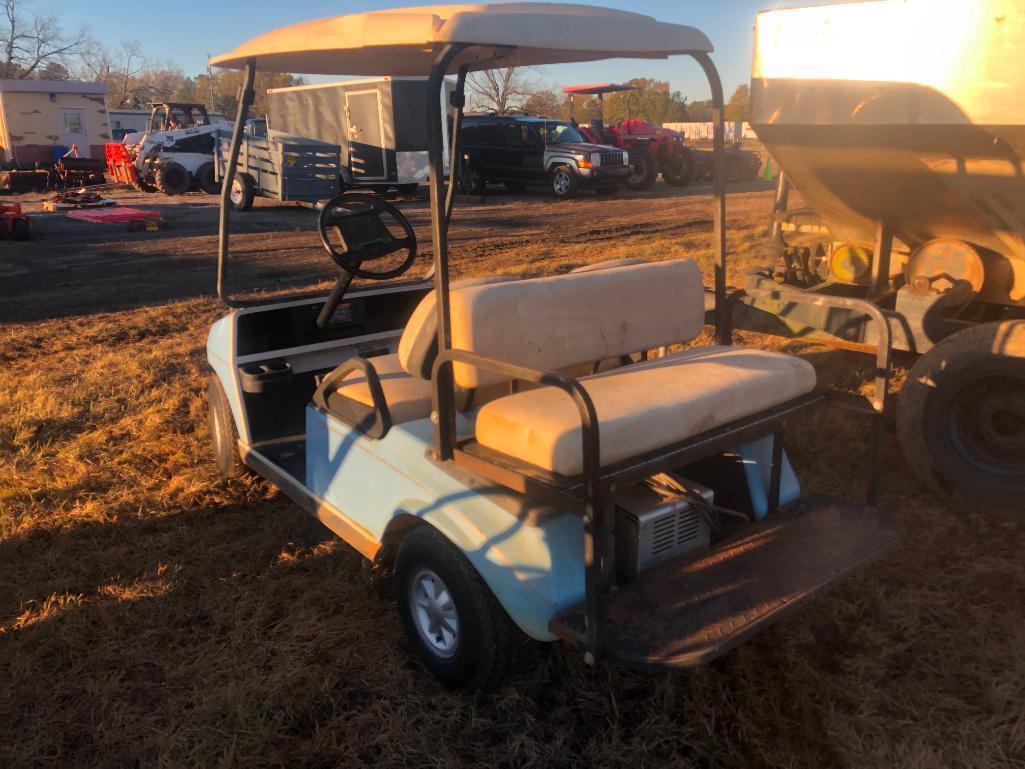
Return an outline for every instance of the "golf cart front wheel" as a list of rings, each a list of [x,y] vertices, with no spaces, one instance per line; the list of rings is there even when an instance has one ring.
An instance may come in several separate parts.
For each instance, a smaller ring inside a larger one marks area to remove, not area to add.
[[[426,668],[446,687],[493,688],[501,684],[520,664],[529,641],[512,621],[464,555],[431,525],[421,525],[410,532],[402,542],[396,559],[394,584],[400,617],[410,644]]]
[[[230,190],[229,197],[231,203],[234,210],[241,212],[249,211],[252,207],[255,196],[255,185],[252,178],[248,174],[238,173],[234,176]]]
[[[983,324],[948,336],[917,360],[900,394],[897,418],[898,437],[908,463],[919,478],[937,494],[960,506],[1009,514],[1025,521],[1025,388],[1025,320]]]
[[[209,431],[214,457],[219,470],[228,477],[240,476],[244,468],[238,449],[239,435],[224,388],[216,375],[211,375],[208,387]]]

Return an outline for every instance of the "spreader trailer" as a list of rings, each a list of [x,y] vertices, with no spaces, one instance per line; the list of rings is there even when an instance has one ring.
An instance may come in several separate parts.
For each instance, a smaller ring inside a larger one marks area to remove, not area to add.
[[[1025,4],[1012,0],[880,0],[768,11],[757,16],[751,90],[751,125],[781,168],[771,243],[779,262],[750,273],[745,284],[751,288],[802,292],[804,297],[849,297],[868,300],[888,315],[895,348],[919,355],[900,393],[896,417],[898,433],[909,466],[936,494],[963,506],[1021,517],[1025,512],[1025,102]],[[737,322],[748,328],[794,336],[815,335],[874,350],[880,341],[876,327],[859,308],[842,309],[809,303],[768,301],[752,296],[738,306]],[[874,55],[863,55],[869,39],[876,41]],[[795,188],[806,207],[794,206]]]
[[[707,36],[693,28],[607,8],[529,3],[401,8],[302,23],[265,33],[211,63],[245,72],[227,172],[230,183],[258,69],[342,76],[428,76],[429,94],[440,95],[447,74],[456,75],[448,158],[458,158],[466,74],[481,69],[607,59],[689,57],[702,66],[717,106],[713,202],[717,343],[658,356],[652,351],[695,339],[703,330],[705,290],[693,260],[605,262],[567,274],[524,280],[490,277],[450,282],[448,240],[459,163],[445,173],[441,100],[428,94],[432,278],[351,287],[352,280],[391,280],[409,271],[416,261],[417,235],[401,211],[378,197],[348,193],[325,205],[318,220],[320,238],[339,272],[331,294],[258,300],[235,295],[229,288],[229,182],[222,190],[217,289],[230,311],[209,330],[211,433],[219,464],[227,472],[244,464],[270,481],[366,557],[391,584],[409,642],[426,667],[446,685],[493,686],[517,666],[528,640],[568,642],[588,661],[657,670],[695,666],[721,655],[896,544],[902,526],[876,507],[891,347],[880,344],[875,396],[869,399],[847,397],[820,388],[812,365],[794,356],[731,346],[726,283],[722,89]],[[830,403],[867,413],[875,428],[868,505],[803,494],[782,442],[787,424]],[[861,308],[889,335],[884,315],[875,306],[852,299],[813,299]]]

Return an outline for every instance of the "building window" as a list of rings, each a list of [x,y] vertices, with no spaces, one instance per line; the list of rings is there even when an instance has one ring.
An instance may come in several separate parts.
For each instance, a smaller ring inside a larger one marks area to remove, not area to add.
[[[79,134],[83,133],[82,116],[80,112],[74,111],[68,111],[63,114],[66,133],[73,134]]]

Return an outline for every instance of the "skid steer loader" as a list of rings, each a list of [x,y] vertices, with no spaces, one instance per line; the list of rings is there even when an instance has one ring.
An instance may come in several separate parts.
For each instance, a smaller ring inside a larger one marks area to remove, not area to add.
[[[148,192],[158,191],[168,195],[178,195],[196,187],[209,194],[216,194],[219,190],[213,167],[213,152],[220,130],[231,130],[231,123],[212,124],[205,106],[199,103],[152,103],[149,125],[146,131],[127,134],[121,143],[108,143],[105,148],[109,174],[113,179],[130,185],[137,190]]]

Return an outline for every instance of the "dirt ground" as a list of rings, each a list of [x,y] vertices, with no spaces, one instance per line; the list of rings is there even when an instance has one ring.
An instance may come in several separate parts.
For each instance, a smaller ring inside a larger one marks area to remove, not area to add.
[[[116,195],[122,204],[159,208],[170,226],[160,233],[136,233],[44,214],[33,218],[34,240],[0,246],[0,767],[649,767],[914,767],[1025,767],[1025,529],[1021,522],[942,505],[912,478],[890,433],[884,502],[908,529],[900,549],[810,607],[709,666],[685,674],[647,675],[584,665],[578,654],[558,645],[539,649],[535,666],[498,693],[447,693],[409,659],[392,602],[378,600],[358,556],[258,478],[224,481],[212,466],[206,423],[205,331],[222,310],[214,298],[217,209],[209,196]],[[452,229],[452,258],[456,274],[545,274],[624,255],[696,257],[710,279],[708,186],[676,190],[659,184],[649,193],[557,202],[536,194],[461,200]],[[232,286],[277,291],[334,277],[309,210],[259,203],[253,212],[234,216]],[[853,415],[825,412],[791,431],[787,448],[806,488],[856,497],[863,494],[868,426]],[[766,184],[751,183],[729,197],[731,279],[758,262],[773,194]],[[801,353],[815,364],[823,383],[867,393],[872,367],[859,353],[747,334],[744,342]],[[400,201],[422,241],[430,240],[426,202]],[[425,270],[431,256],[426,245],[414,270]],[[39,198],[23,197],[31,211],[40,211]]]

